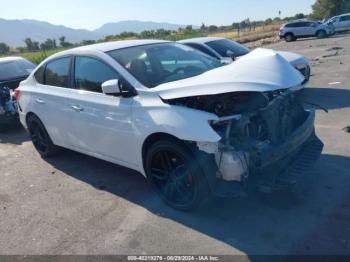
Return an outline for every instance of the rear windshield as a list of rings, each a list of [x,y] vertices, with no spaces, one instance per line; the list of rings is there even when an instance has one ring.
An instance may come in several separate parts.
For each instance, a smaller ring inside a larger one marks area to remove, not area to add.
[[[249,53],[251,51],[248,48],[236,42],[224,39],[220,40],[217,40],[206,43],[207,45],[213,49],[223,57],[228,57],[228,56],[227,52],[230,51],[237,57],[245,55]]]
[[[10,61],[0,62],[0,81],[9,80],[16,78],[25,77],[29,75],[34,69],[35,65],[28,61],[23,59],[19,60],[14,60]]]

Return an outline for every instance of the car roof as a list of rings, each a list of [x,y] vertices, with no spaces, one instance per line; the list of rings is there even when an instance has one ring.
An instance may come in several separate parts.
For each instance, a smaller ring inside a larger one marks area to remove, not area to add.
[[[0,63],[3,62],[16,61],[20,60],[24,60],[25,59],[21,57],[17,57],[13,56],[14,57],[0,57]]]
[[[318,23],[318,22],[310,20],[304,19],[299,19],[301,20],[296,20],[288,22],[282,25],[285,26],[291,24],[303,22]]]
[[[297,20],[290,21],[286,23],[285,24],[285,25],[294,23],[305,22],[314,22],[316,21],[312,21],[307,19],[299,19]]]
[[[146,45],[150,44],[167,43],[171,41],[159,40],[122,40],[120,41],[116,41],[100,43],[91,45],[83,46],[75,48],[68,50],[68,52],[72,52],[73,53],[78,50],[87,51],[87,50],[94,51],[108,52],[109,51],[120,49],[131,47]]]
[[[333,16],[336,17],[349,16],[350,14],[350,13],[345,13],[347,14],[342,14],[337,16]]]
[[[182,43],[184,44],[187,43],[199,43],[203,44],[213,41],[219,40],[223,40],[226,38],[214,37],[200,37],[198,38],[187,39],[183,40],[177,42]]]

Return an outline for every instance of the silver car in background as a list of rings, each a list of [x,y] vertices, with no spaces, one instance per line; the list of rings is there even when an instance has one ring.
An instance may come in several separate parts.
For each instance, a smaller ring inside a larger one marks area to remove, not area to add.
[[[225,64],[229,64],[236,60],[238,60],[245,56],[249,54],[252,50],[245,46],[235,41],[229,39],[216,37],[202,37],[198,38],[195,38],[178,41],[181,43],[187,45],[221,61],[221,63]],[[290,52],[280,51],[274,51],[285,59],[296,69],[303,75],[305,79],[303,83],[304,85],[309,81],[311,73],[310,62],[307,58],[298,54]]]
[[[335,29],[333,25],[331,24],[308,21],[304,20],[306,21],[296,21],[287,23],[283,25],[280,29],[279,35],[281,39],[285,39],[286,42],[289,42],[297,40],[299,38],[315,37],[319,38],[323,38],[334,34],[335,33]]]
[[[336,32],[339,32],[346,31],[350,30],[350,13],[346,14],[345,14],[333,17],[327,21],[327,24],[330,24],[334,26]]]

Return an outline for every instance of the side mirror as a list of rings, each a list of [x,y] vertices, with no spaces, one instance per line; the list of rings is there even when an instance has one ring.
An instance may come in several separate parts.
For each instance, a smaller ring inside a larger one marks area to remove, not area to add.
[[[107,95],[117,95],[121,94],[121,92],[119,86],[119,81],[118,79],[115,79],[107,81],[103,83],[102,82],[101,89],[102,87],[102,92]]]
[[[228,57],[230,57],[234,62],[236,60],[236,56],[235,55],[231,50],[227,50],[226,55]]]

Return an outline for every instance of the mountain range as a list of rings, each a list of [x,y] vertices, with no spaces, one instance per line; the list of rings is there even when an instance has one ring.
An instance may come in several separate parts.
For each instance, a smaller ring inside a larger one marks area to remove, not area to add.
[[[57,39],[62,36],[66,36],[66,41],[76,43],[85,40],[96,40],[108,35],[115,35],[124,32],[132,32],[139,33],[146,30],[155,30],[159,29],[176,30],[181,27],[185,27],[186,25],[171,24],[169,23],[148,22],[133,20],[110,23],[106,23],[96,30],[75,29],[60,25],[54,25],[47,22],[26,19],[22,20],[6,20],[0,18],[0,41],[5,43],[12,47],[24,46],[24,39],[28,37],[35,41],[43,42],[48,38],[53,38]]]

